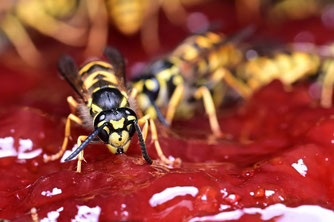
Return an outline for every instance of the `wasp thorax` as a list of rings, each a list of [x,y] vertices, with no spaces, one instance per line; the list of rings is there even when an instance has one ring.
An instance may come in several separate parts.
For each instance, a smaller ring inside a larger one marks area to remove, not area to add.
[[[135,120],[137,119],[136,115],[134,111],[128,108],[118,108],[116,109],[108,110],[100,112],[95,118],[94,124],[95,128],[105,124],[105,126],[98,135],[101,140],[105,142],[112,153],[117,154],[126,152],[130,144],[131,138],[136,130],[133,125]]]

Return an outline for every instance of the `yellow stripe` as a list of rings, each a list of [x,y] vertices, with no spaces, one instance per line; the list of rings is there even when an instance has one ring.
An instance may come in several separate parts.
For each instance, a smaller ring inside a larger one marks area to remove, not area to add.
[[[102,75],[104,76],[101,80],[103,80],[109,82],[113,84],[118,85],[118,81],[116,77],[113,73],[106,71],[100,70],[91,74],[84,80],[83,84],[86,89],[88,89],[94,84],[98,81],[99,81],[99,79],[95,79],[98,75]]]
[[[128,99],[128,95],[126,91],[120,90],[119,90],[123,96],[127,99]]]
[[[102,129],[106,131],[109,136],[110,132],[110,131],[108,127],[106,126]],[[104,123],[104,122],[103,121],[103,123]]]
[[[210,32],[205,35],[209,38],[212,43],[217,43],[223,40],[223,36],[219,35],[215,33]]]
[[[119,106],[120,107],[125,107],[128,103],[128,101],[126,97],[123,97],[123,98]]]
[[[121,128],[125,127],[124,126],[124,124],[125,118],[121,118],[121,119],[117,121],[115,120],[110,120],[110,122],[115,130]]]
[[[136,118],[137,117],[130,115],[132,116],[127,116],[127,118],[130,122],[130,120],[135,120]]]
[[[103,108],[101,108],[95,104],[92,104],[91,107],[93,113],[96,113],[104,111],[101,109]]]
[[[204,36],[199,36],[196,40],[196,42],[200,47],[205,48],[210,48],[212,45],[208,38],[202,37]]]
[[[118,88],[116,86],[112,85],[106,85],[108,86],[99,87],[95,88],[92,93],[94,93],[102,88]]]
[[[91,62],[90,62],[85,65],[80,69],[79,74],[80,76],[84,73],[88,71],[91,67],[95,65],[99,65],[104,67],[107,68],[112,69],[112,65],[106,62],[102,61],[93,61]]]

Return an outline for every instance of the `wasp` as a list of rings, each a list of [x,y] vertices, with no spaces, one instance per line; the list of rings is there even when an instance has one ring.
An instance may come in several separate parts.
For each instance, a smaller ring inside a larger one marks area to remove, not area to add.
[[[63,43],[74,46],[81,46],[85,44],[85,35],[86,29],[81,26],[76,20],[82,17],[85,6],[85,2],[76,0],[61,0],[57,1],[51,0],[19,0],[17,1],[6,1],[9,3],[2,5],[0,25],[0,28],[2,32],[14,47],[21,58],[28,64],[34,66],[40,65],[40,61],[43,59],[39,51],[31,39],[25,27],[29,27],[45,35],[53,38]]]
[[[216,107],[221,103],[224,96],[224,85],[226,83],[239,91],[240,93],[248,95],[248,89],[233,76],[229,69],[234,67],[242,61],[243,53],[236,46],[237,43],[252,33],[254,27],[249,27],[232,36],[210,32],[193,35],[187,38],[168,55],[161,59],[156,60],[152,64],[148,66],[144,72],[132,80],[133,95],[137,100],[139,108],[143,113],[150,115],[166,125],[170,125],[175,115],[180,116],[187,116],[192,114],[196,108],[193,101],[202,99],[204,104],[205,111],[208,116],[211,129],[214,135],[218,137],[223,136],[218,122],[216,112]],[[165,118],[160,109],[165,109],[166,113]]]
[[[69,56],[65,56],[60,59],[58,64],[59,72],[68,82],[81,98],[82,104],[78,102],[72,97],[68,97],[67,101],[73,110],[78,110],[82,117],[80,117],[72,113],[67,117],[65,127],[65,137],[60,151],[53,155],[43,158],[46,162],[60,158],[66,149],[70,135],[70,124],[73,122],[84,126],[94,131],[88,136],[82,135],[77,138],[77,149],[64,161],[69,161],[78,155],[77,172],[81,172],[81,163],[83,159],[83,149],[92,141],[97,137],[106,144],[107,148],[114,154],[122,154],[126,152],[130,144],[131,139],[135,132],[138,136],[143,158],[151,165],[152,161],[147,152],[145,142],[150,118],[149,114],[138,119],[136,113],[132,107],[133,105],[124,86],[125,74],[125,70],[124,60],[120,53],[114,48],[108,47],[103,51],[109,62],[101,60],[94,60],[87,63],[78,69],[73,59]],[[151,125],[152,136],[159,155],[168,160],[163,154],[157,139],[156,127]],[[143,134],[138,124],[144,124]]]
[[[320,57],[315,54],[311,54],[303,52],[295,51],[285,52],[281,51],[279,52],[272,52],[270,56],[258,56],[254,58],[251,58],[238,66],[237,71],[238,78],[239,78],[246,82],[251,91],[254,91],[267,84],[276,78],[286,85],[290,85],[299,80],[308,76],[316,74],[320,66]]]
[[[333,58],[334,52],[333,46],[329,46],[317,47],[303,44],[303,47],[299,44],[292,44],[277,48],[275,46],[273,50],[264,50],[249,49],[254,55],[238,65],[236,73],[238,80],[245,82],[250,92],[253,92],[276,79],[280,80],[284,85],[289,87],[296,82],[312,78],[321,83],[322,87],[320,101],[322,107],[330,107],[332,103],[332,94],[334,79],[334,62]]]
[[[305,19],[309,18],[313,16],[321,16],[321,14],[326,13],[326,6],[328,6],[331,1],[323,0],[277,0],[279,1],[271,0],[236,0],[235,5],[238,19],[244,23],[248,23],[252,20],[256,20],[260,21],[264,17],[271,22],[281,22],[285,20],[298,20]]]
[[[123,34],[129,36],[134,34],[140,32],[142,43],[146,51],[151,52],[156,51],[160,45],[158,32],[159,20],[159,10],[162,9],[169,20],[175,25],[184,25],[187,17],[187,13],[183,6],[186,5],[197,4],[203,0],[164,0],[160,1],[150,0],[106,0],[106,5],[109,17],[114,26]]]

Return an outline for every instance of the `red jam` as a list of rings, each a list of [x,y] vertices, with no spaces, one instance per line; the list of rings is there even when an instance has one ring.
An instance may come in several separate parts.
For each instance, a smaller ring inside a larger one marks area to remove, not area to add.
[[[231,108],[221,108],[218,112],[219,122],[227,138],[223,139],[212,138],[206,116],[201,112],[191,119],[175,121],[171,129],[158,125],[160,143],[167,156],[182,158],[184,164],[179,168],[170,169],[155,163],[149,165],[142,160],[137,138],[135,137],[126,155],[112,155],[103,145],[95,144],[89,145],[84,153],[87,163],[83,162],[82,173],[76,173],[76,160],[64,163],[59,161],[43,163],[43,155],[58,152],[63,141],[65,116],[70,112],[66,104],[66,96],[74,94],[64,81],[59,80],[54,67],[35,75],[13,70],[2,65],[0,69],[1,73],[0,90],[1,111],[0,118],[0,218],[16,221],[31,221],[31,209],[36,208],[39,220],[46,221],[98,221],[117,221],[121,220],[140,221],[293,221],[334,221],[334,144],[334,109],[320,108],[317,101],[309,95],[310,84],[298,84],[289,92],[277,80],[258,91],[249,101]],[[211,12],[210,19],[220,18],[222,12],[229,10],[228,5],[213,3],[201,8],[192,9]],[[291,39],[291,33],[295,33],[296,24],[292,23],[282,27],[269,28],[270,35],[287,30],[282,38]],[[71,140],[67,149],[72,149],[78,135],[90,133],[73,123]],[[143,53],[128,49],[124,53],[130,62],[130,69]],[[153,159],[157,159],[153,144],[148,143],[148,152]],[[318,41],[324,41],[324,36],[314,34]],[[303,31],[304,23],[300,21],[299,32]],[[316,20],[312,24],[313,29],[320,21]],[[322,29],[319,24],[315,33],[319,33]],[[120,43],[120,49],[126,48],[126,44]],[[185,37],[178,34],[178,41]],[[116,35],[116,42],[121,42]],[[173,29],[167,27],[164,31]],[[140,44],[137,38],[133,40]]]

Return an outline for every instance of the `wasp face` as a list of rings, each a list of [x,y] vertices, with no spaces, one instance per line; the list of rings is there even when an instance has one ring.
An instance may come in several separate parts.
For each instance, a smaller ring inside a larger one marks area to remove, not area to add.
[[[117,109],[108,110],[100,112],[96,117],[94,123],[95,129],[103,124],[107,123],[105,127],[101,131],[98,135],[100,139],[106,143],[110,151],[115,154],[120,154],[126,152],[130,144],[131,139],[135,131],[135,129],[133,125],[135,120],[137,119],[136,115],[134,111],[128,108],[115,108]]]

